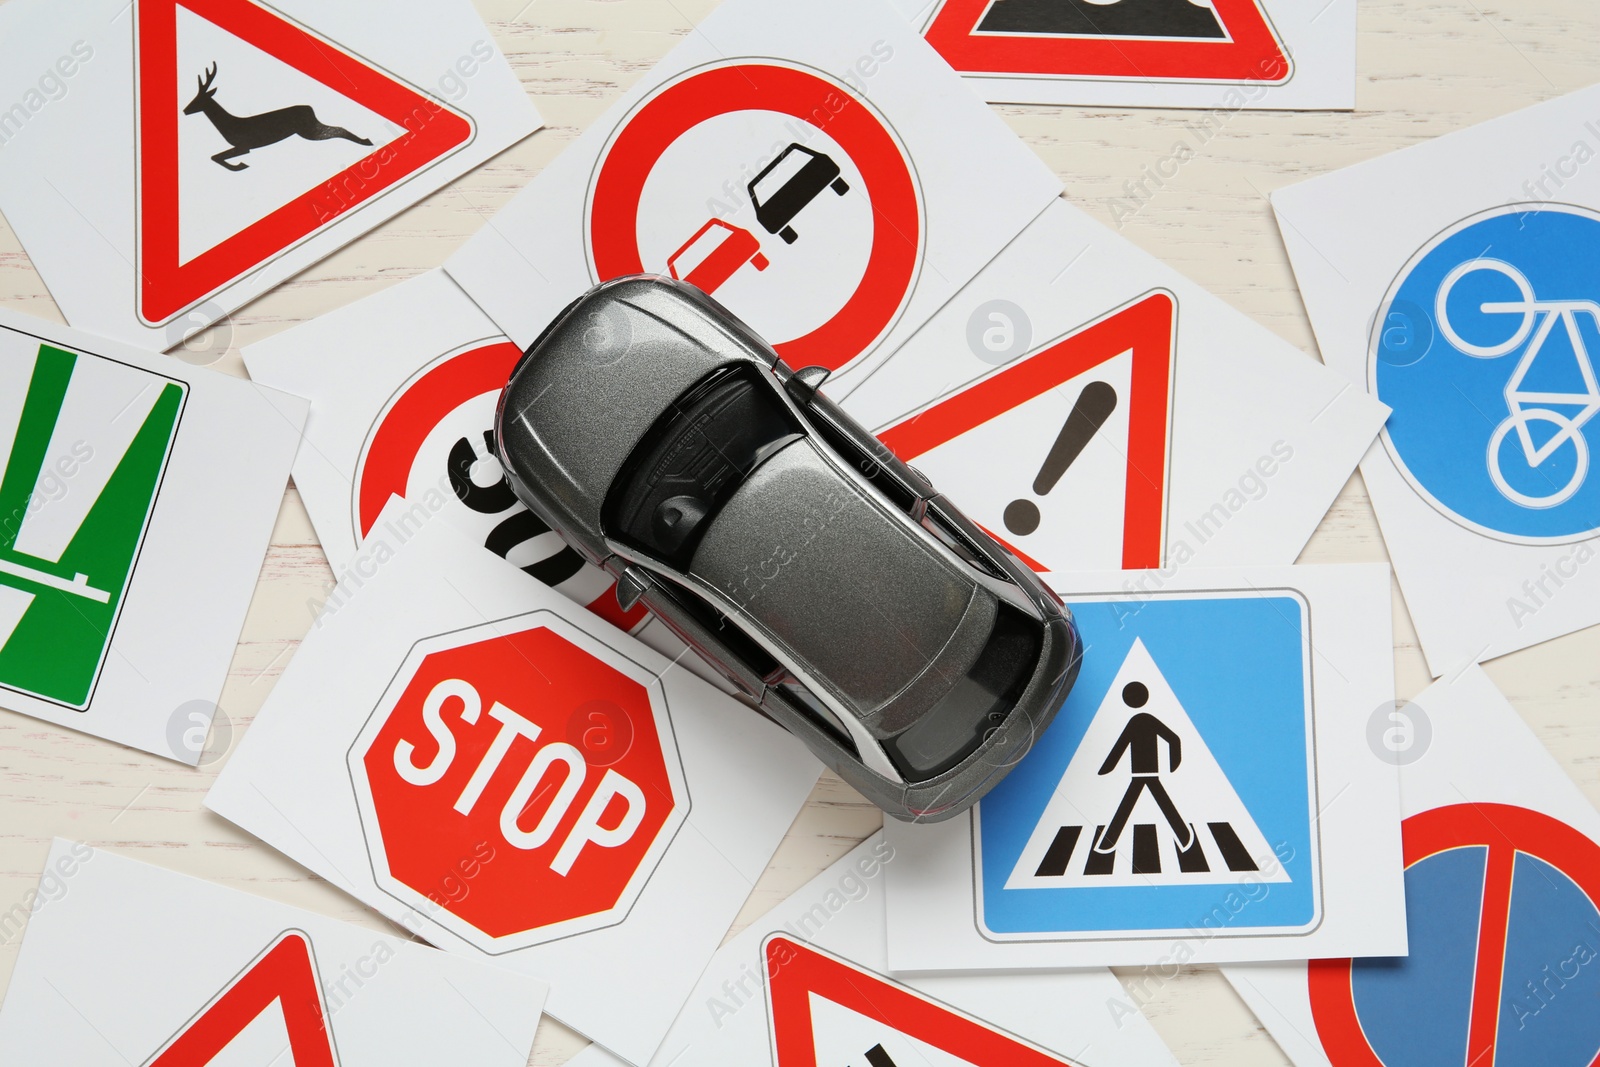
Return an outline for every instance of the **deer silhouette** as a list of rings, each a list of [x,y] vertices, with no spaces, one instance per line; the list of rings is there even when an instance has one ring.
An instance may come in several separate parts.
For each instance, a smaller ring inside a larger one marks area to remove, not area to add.
[[[212,87],[217,73],[217,64],[213,62],[203,78],[197,78],[198,90],[194,98],[183,110],[184,115],[204,114],[232,147],[211,157],[217,164],[234,171],[246,169],[249,164],[229,162],[234,158],[297,135],[308,140],[345,139],[361,145],[371,146],[373,142],[341,127],[321,123],[310,105],[297,105],[249,116],[234,116],[215,100],[216,90]]]

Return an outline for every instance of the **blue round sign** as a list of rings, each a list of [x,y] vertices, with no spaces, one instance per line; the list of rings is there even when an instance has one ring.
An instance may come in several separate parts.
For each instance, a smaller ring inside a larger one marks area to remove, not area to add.
[[[1389,290],[1373,326],[1369,364],[1370,390],[1394,410],[1382,435],[1388,452],[1411,485],[1436,508],[1461,525],[1498,539],[1526,543],[1560,543],[1586,539],[1600,532],[1600,474],[1591,470],[1592,452],[1600,446],[1600,390],[1593,359],[1600,354],[1600,215],[1571,205],[1511,205],[1466,219],[1437,236],[1413,257]]]
[[[1543,812],[1488,801],[1438,807],[1409,817],[1403,825],[1409,955],[1402,957],[1310,961],[1307,967],[1307,994],[1317,1037],[1330,1064],[1341,1067],[1600,1067],[1600,846],[1585,833]]]

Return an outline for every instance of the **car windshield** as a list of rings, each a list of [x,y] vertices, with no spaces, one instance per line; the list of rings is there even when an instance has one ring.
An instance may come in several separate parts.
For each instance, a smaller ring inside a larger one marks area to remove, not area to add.
[[[765,458],[801,437],[798,426],[782,403],[757,379],[754,367],[741,367],[714,375],[685,394],[652,428],[635,449],[606,499],[601,518],[608,534],[681,570],[685,568],[717,510]]]

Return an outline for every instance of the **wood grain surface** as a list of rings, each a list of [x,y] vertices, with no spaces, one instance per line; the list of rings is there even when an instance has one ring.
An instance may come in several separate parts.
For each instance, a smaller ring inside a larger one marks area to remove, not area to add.
[[[1600,71],[1600,6],[1580,0],[1524,0],[1504,7],[1481,0],[1361,0],[1358,109],[1345,113],[1239,112],[1216,124],[1203,146],[1190,128],[1198,113],[1149,109],[998,108],[1005,119],[1063,178],[1075,202],[1157,255],[1309,353],[1316,347],[1265,197],[1276,188],[1580,88]],[[232,316],[205,342],[227,351],[216,366],[242,375],[238,348],[436,266],[715,6],[708,0],[477,0],[480,10],[548,123],[546,129]],[[35,883],[52,836],[70,837],[355,923],[396,932],[384,920],[199,806],[221,762],[195,770],[11,713],[0,711],[0,914],[10,910]],[[221,722],[236,745],[310,625],[330,575],[296,491],[289,488],[221,702]],[[1589,797],[1600,804],[1600,628],[1493,661],[1487,670]],[[1199,967],[1171,976],[1138,968],[1118,972],[1182,1063],[1258,1067],[1289,1062],[1213,968]],[[881,816],[829,775],[818,788],[752,893],[735,929],[769,908],[881,824]],[[1301,558],[1307,562],[1382,561],[1387,554],[1358,477],[1346,487]],[[0,227],[0,302],[57,322],[61,317],[9,227]],[[1430,680],[1397,589],[1393,609],[1399,694],[1411,696]],[[1179,140],[1188,140],[1195,154],[1128,218],[1126,183],[1173,153]],[[531,1063],[561,1065],[586,1042],[546,1019]],[[0,990],[10,974],[21,938],[0,940]]]

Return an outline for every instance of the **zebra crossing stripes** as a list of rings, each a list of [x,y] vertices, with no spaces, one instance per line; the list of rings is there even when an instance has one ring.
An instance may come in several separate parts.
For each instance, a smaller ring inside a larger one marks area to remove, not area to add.
[[[1079,841],[1084,840],[1083,825],[1063,825],[1057,831],[1034,873],[1035,878],[1058,878],[1068,875]],[[1215,856],[1227,870],[1236,873],[1256,872],[1260,869],[1228,821],[1203,824],[1211,837]],[[1160,874],[1163,870],[1161,841],[1156,824],[1140,823],[1134,825],[1128,868],[1132,874]],[[1191,837],[1187,846],[1171,842],[1178,870],[1184,873],[1208,873],[1214,869],[1199,832],[1191,825]],[[1119,852],[1091,847],[1084,851],[1081,870],[1084,876],[1107,876],[1114,873]],[[1087,842],[1100,842],[1105,834],[1105,825],[1099,825]]]

